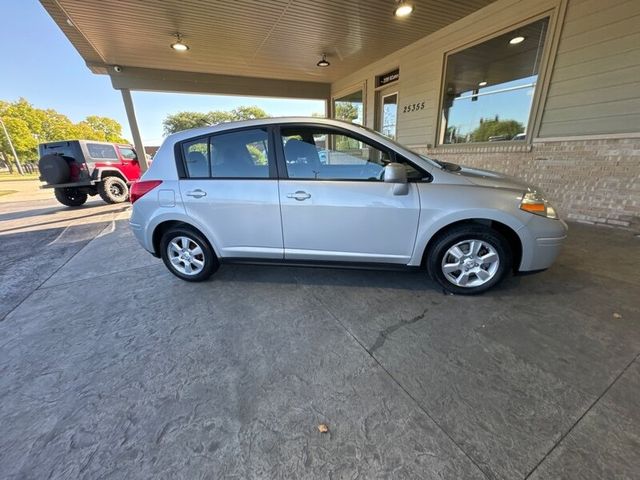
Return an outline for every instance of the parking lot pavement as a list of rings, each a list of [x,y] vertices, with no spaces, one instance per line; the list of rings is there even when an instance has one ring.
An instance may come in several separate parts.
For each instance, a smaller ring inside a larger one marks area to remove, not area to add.
[[[640,240],[627,232],[571,224],[569,241],[557,264],[548,273],[509,279],[503,286],[478,298],[445,295],[421,273],[224,265],[211,282],[192,284],[178,280],[136,244],[126,226],[127,212],[92,205],[67,228],[68,244],[53,264],[45,247],[56,236],[37,230],[20,233],[38,254],[28,270],[47,270],[26,286],[26,298],[9,306],[0,327],[0,470],[7,478],[368,478],[638,478],[640,430],[637,402],[640,391],[640,301]],[[319,423],[327,423],[329,434],[316,430]],[[2,271],[4,286],[10,268]]]
[[[80,208],[72,209],[67,208],[50,199],[29,200],[0,203],[0,313],[0,321],[36,288],[41,285],[105,229],[110,227],[113,221],[121,214],[128,216],[128,206],[120,205],[107,205],[98,201],[93,201]]]

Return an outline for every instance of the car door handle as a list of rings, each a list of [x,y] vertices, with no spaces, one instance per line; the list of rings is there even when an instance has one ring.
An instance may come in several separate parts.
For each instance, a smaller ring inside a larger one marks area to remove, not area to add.
[[[311,195],[306,192],[302,191],[296,191],[295,193],[291,193],[287,194],[287,198],[291,198],[296,200],[299,201],[303,201],[307,199],[311,198]]]
[[[186,195],[192,197],[197,198],[201,198],[207,195],[206,192],[200,189],[195,189],[197,190],[190,191],[186,193]]]

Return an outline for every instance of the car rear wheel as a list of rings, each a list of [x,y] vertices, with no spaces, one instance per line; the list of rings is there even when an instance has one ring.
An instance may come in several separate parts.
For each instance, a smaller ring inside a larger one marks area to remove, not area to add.
[[[129,189],[125,181],[118,177],[114,176],[106,176],[98,185],[98,192],[101,198],[106,202],[112,204],[121,203],[127,201],[129,197]]]
[[[80,190],[76,188],[55,188],[54,191],[56,199],[61,203],[67,206],[74,207],[81,206],[86,202],[88,197],[87,193]]]
[[[186,227],[177,227],[169,230],[161,237],[160,248],[161,257],[168,269],[175,275],[183,280],[195,282],[206,280],[219,268],[219,262],[208,241],[198,232]]]
[[[511,248],[505,238],[498,232],[488,227],[481,225],[463,225],[446,231],[436,239],[428,253],[427,266],[430,276],[446,290],[453,293],[471,295],[481,293],[491,288],[503,279],[506,273],[511,270],[512,258]]]

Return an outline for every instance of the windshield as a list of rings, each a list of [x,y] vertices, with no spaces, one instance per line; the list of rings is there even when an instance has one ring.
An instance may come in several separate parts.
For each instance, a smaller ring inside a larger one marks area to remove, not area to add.
[[[458,172],[463,168],[459,165],[451,162],[447,162],[431,158],[425,155],[416,152],[407,147],[400,143],[390,138],[380,134],[380,133],[370,128],[357,124],[351,124],[351,125],[362,129],[377,136],[381,136],[388,142],[396,146],[417,156],[435,166],[446,171],[453,172]]]
[[[367,127],[361,125],[355,124],[350,124],[362,129],[377,136],[382,136],[385,140],[393,145],[411,153],[417,156],[435,166],[442,169],[447,169],[444,165],[449,163],[439,161],[418,153],[412,150],[404,145],[400,143],[395,140],[383,135],[379,132]],[[453,163],[448,165],[454,165]]]

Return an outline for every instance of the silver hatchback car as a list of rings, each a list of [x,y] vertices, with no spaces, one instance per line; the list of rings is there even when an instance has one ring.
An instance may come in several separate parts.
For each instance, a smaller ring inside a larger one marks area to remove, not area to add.
[[[221,262],[242,261],[335,265],[425,267],[431,277],[449,292],[468,295],[483,292],[498,283],[507,273],[545,270],[554,262],[568,230],[539,190],[519,180],[495,173],[428,159],[377,133],[360,126],[333,120],[312,118],[276,118],[229,123],[181,132],[168,137],[157,153],[151,167],[131,189],[131,229],[144,248],[162,259],[172,273],[187,281],[202,281],[214,274]]]

